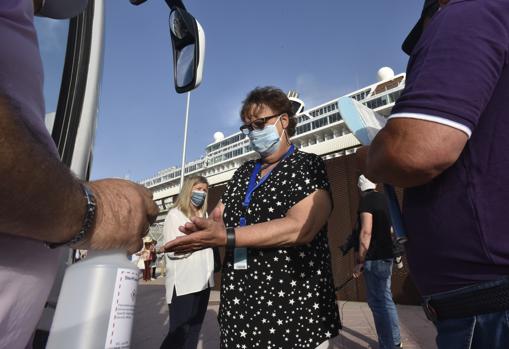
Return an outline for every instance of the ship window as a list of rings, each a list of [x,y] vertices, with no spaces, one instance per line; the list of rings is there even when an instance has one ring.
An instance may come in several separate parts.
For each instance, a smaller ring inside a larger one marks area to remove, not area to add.
[[[311,125],[308,123],[297,127],[296,130],[296,134],[302,134],[311,130]]]
[[[397,100],[400,96],[401,95],[401,91],[396,91],[398,92],[394,92],[389,95],[389,102],[392,103],[396,101],[397,101]]]
[[[327,118],[320,118],[319,120],[313,121],[313,129],[316,129],[324,126],[328,124]]]
[[[336,112],[336,113],[333,114],[328,117],[329,119],[329,123],[334,123],[332,122],[340,121],[341,119],[341,118],[340,114]]]

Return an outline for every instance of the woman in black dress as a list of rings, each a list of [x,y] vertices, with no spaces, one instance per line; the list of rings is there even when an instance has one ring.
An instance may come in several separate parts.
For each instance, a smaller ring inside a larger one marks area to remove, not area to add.
[[[246,162],[234,174],[220,202],[209,219],[194,218],[180,229],[188,234],[164,245],[167,251],[186,253],[199,249],[214,246],[227,246],[222,277],[220,310],[218,318],[221,330],[221,348],[293,348],[319,348],[337,335],[341,325],[335,299],[327,234],[327,223],[332,207],[329,185],[324,162],[318,156],[299,151],[288,141],[295,132],[295,121],[290,101],[281,90],[270,87],[254,89],[243,103],[241,114],[243,125],[240,130],[249,136],[252,146],[261,155],[259,160]]]

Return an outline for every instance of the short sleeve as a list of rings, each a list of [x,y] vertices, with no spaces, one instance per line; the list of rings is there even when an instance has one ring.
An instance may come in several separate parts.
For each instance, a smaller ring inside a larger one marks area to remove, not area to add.
[[[361,198],[359,205],[358,213],[369,213],[373,214],[375,210],[375,196],[371,195],[372,194],[367,194]]]
[[[292,206],[299,202],[311,194],[320,189],[324,190],[330,193],[330,186],[327,175],[325,163],[320,157],[314,154],[301,153],[295,165],[295,171],[293,175],[293,184],[291,190],[293,192],[292,199]]]
[[[414,50],[408,64],[406,86],[392,111],[391,118],[408,117],[427,120],[445,124],[460,129],[470,136],[490,99],[508,59],[509,32],[508,28],[509,8],[507,1],[452,1],[433,17]]]

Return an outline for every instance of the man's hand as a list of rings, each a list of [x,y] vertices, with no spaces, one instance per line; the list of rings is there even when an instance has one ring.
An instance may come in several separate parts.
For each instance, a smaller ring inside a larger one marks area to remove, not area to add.
[[[87,183],[94,193],[97,205],[95,223],[85,240],[73,248],[100,250],[118,248],[126,248],[130,254],[137,252],[143,247],[142,238],[148,233],[150,226],[155,220],[159,211],[152,199],[152,193],[144,187],[130,181],[115,179],[106,179]]]
[[[209,219],[194,217],[191,218],[191,222],[187,223],[183,226],[179,227],[179,230],[188,235],[186,236],[178,237],[164,245],[165,252],[173,252],[177,254],[184,254],[189,253],[206,248],[226,245],[226,228],[222,219],[220,208],[215,208]]]
[[[352,274],[355,279],[359,278],[361,275],[364,269],[364,263],[357,263],[355,266]]]

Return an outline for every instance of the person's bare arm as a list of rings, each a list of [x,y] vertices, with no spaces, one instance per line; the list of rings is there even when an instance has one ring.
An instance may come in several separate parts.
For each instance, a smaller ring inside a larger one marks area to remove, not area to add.
[[[8,234],[50,242],[63,242],[68,241],[75,236],[82,226],[86,208],[86,203],[80,181],[73,176],[69,169],[44,147],[30,131],[8,98],[0,95],[0,232]],[[90,248],[103,249],[124,247],[134,252],[141,248],[141,238],[159,211],[151,199],[151,193],[137,184],[120,180],[104,180],[87,183],[95,194],[97,206],[95,223],[87,237],[78,247],[83,249]]]
[[[372,181],[385,183],[405,188],[421,185],[430,181],[456,162],[469,138],[465,133],[453,127],[429,121],[409,118],[396,118],[390,120],[375,138],[369,148],[369,152],[363,151],[358,152],[362,163],[362,154],[367,155],[365,162],[365,175]]]
[[[288,211],[286,217],[268,222],[260,223],[259,224],[236,228],[236,245],[239,247],[284,247],[301,245],[306,244],[311,242],[315,236],[326,223],[330,215],[332,207],[329,193],[324,190],[318,190],[299,202]]]
[[[362,273],[364,269],[364,264],[367,252],[369,248],[371,240],[372,235],[373,217],[371,213],[365,212],[360,213],[360,220],[361,228],[359,234],[359,251],[355,255],[355,263],[354,269],[352,275],[355,278],[359,278]]]
[[[329,194],[323,190],[317,190],[298,203],[288,211],[286,217],[258,224],[235,228],[236,234],[236,247],[284,247],[301,245],[311,242],[315,236],[326,223],[331,212],[332,206]],[[184,237],[180,237],[164,245],[165,250],[180,253],[185,253],[209,247],[226,245],[226,235],[224,223],[219,218],[219,212],[217,208],[212,214],[212,219],[193,218],[191,223],[187,224],[180,230],[190,235]]]
[[[370,245],[372,235],[373,217],[371,213],[367,212],[363,212],[360,214],[361,226],[359,237],[359,246],[358,259],[359,257],[358,263],[364,263],[366,256],[368,250]]]
[[[85,213],[86,203],[79,183],[59,160],[43,147],[29,131],[6,96],[0,99],[0,232],[51,242],[57,242],[69,240],[80,230]]]

